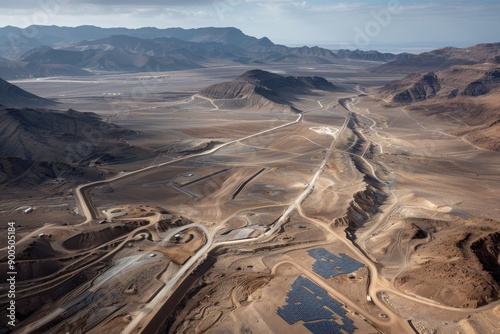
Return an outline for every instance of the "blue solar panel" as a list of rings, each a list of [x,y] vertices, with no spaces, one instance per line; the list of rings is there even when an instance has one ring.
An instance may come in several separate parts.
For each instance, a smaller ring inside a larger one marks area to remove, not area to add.
[[[313,271],[322,277],[326,279],[336,276],[353,272],[359,269],[365,265],[353,259],[345,254],[341,254],[337,256],[329,252],[323,248],[317,248],[308,251],[308,254],[316,260],[313,266]]]
[[[285,320],[288,324],[292,325],[299,321],[303,321],[305,327],[315,334],[336,333],[340,333],[340,328],[348,333],[352,333],[356,328],[351,319],[346,317],[346,311],[339,302],[329,296],[327,292],[303,276],[299,276],[292,284],[286,299],[286,305],[277,309],[277,314]]]
[[[343,333],[341,332],[342,326],[334,322],[330,321],[323,321],[319,322],[305,323],[304,325],[308,330],[314,334],[332,334]],[[351,333],[353,332],[349,332],[347,333]]]
[[[295,280],[287,297],[286,301],[287,305],[283,308],[279,308],[279,313],[290,325],[300,320],[307,321],[315,320],[330,316],[329,312],[316,305],[317,301],[314,294],[310,292],[315,288],[310,283],[310,281],[300,276]],[[320,314],[317,314],[319,310]]]

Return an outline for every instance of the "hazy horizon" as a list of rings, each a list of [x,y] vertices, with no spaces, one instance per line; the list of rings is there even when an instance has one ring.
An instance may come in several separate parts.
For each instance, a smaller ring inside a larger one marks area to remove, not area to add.
[[[5,26],[14,26],[24,28],[30,25],[46,25],[69,26],[92,25],[105,28],[112,27],[136,28],[143,27],[169,28],[173,27],[190,28],[209,27],[237,27],[246,34],[260,38],[267,37],[276,43],[290,45],[317,45],[334,49],[341,48],[378,49],[384,51],[409,51],[414,48],[422,51],[445,46],[462,47],[480,43],[498,42],[497,32],[500,28],[497,18],[500,11],[500,4],[493,0],[483,0],[473,3],[437,0],[417,3],[405,0],[361,0],[354,3],[320,0],[301,1],[285,0],[266,2],[258,0],[216,0],[212,1],[192,0],[186,1],[174,0],[170,1],[148,0],[137,4],[132,0],[100,2],[96,0],[28,0],[21,2],[4,3],[0,18]]]
[[[467,47],[479,44],[474,42],[465,42],[451,44],[447,42],[417,43],[410,43],[412,42],[394,44],[388,43],[389,44],[370,43],[369,48],[343,42],[335,43],[328,41],[311,41],[297,42],[293,40],[270,39],[273,43],[290,47],[300,47],[305,46],[312,47],[316,46],[332,50],[348,49],[355,50],[353,49],[370,50],[374,50],[385,53],[402,53],[404,52],[416,54],[433,50],[444,47]],[[121,26],[105,27],[95,26],[97,28],[110,29],[136,29],[147,28],[164,29],[162,28],[146,26],[134,28],[129,28]],[[67,25],[44,25],[46,26],[54,26],[64,28],[75,28],[85,26],[93,26],[95,25],[79,25],[73,26]],[[169,28],[195,29],[202,28],[210,28],[214,26],[207,26],[205,27],[190,28],[174,27],[166,27]],[[5,26],[0,26],[0,28],[12,27],[21,29],[25,28],[11,25],[7,25]],[[243,33],[249,36],[258,37],[248,33],[242,29]],[[229,27],[216,27],[219,28],[231,28]],[[36,25],[39,26],[45,26],[43,25]]]

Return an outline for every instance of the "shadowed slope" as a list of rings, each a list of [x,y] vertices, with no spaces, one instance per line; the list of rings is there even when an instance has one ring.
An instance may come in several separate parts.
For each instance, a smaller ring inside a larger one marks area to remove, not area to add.
[[[287,77],[261,70],[251,70],[231,81],[217,84],[208,87],[200,92],[201,95],[211,99],[220,100],[236,100],[240,102],[236,104],[231,105],[236,108],[247,107],[281,107],[281,109],[297,112],[300,111],[293,106],[293,102],[297,95],[311,94],[315,90],[332,91],[337,88],[325,79],[321,77],[295,77],[291,76]]]
[[[54,105],[55,102],[45,99],[33,94],[26,91],[0,78],[0,105],[11,107],[41,107],[45,106]]]

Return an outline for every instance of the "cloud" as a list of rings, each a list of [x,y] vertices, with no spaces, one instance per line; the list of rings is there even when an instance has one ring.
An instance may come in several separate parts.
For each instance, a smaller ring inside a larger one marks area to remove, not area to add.
[[[102,6],[123,6],[146,7],[167,7],[172,6],[181,7],[200,6],[204,6],[211,1],[203,0],[139,0],[141,1],[133,0],[108,0],[104,1],[100,0],[79,0],[77,1],[72,1],[72,3],[91,4]]]
[[[311,11],[318,12],[338,12],[351,11],[359,9],[363,7],[364,7],[364,5],[359,3],[338,3],[340,4],[326,5],[312,6],[309,8]]]
[[[212,5],[212,1],[208,0],[126,0],[108,0],[104,1],[98,0],[24,0],[20,1],[5,1],[1,4],[3,9],[39,10],[43,8],[54,8],[54,6],[65,7],[79,7],[87,5],[96,5],[100,7],[120,6],[127,7],[180,7],[203,6]]]

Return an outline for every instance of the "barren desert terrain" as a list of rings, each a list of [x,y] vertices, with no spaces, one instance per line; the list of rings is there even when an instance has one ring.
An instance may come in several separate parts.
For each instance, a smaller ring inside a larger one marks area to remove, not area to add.
[[[51,178],[19,188],[19,178],[35,175],[34,166],[8,175],[12,163],[4,163],[6,179],[15,174],[18,180],[2,184],[0,200],[1,229],[7,230],[7,222],[16,222],[17,252],[17,324],[12,333],[451,333],[496,333],[500,323],[500,238],[500,152],[477,145],[459,121],[400,105],[389,105],[377,89],[405,75],[367,72],[372,62],[354,61],[340,65],[239,65],[149,73],[109,74],[78,77],[52,77],[11,81],[24,90],[59,102],[53,109],[93,113],[113,128],[95,126],[92,131],[82,132],[81,146],[70,146],[79,154],[86,142],[106,149],[91,152],[78,166],[79,178]],[[66,143],[40,145],[39,156],[65,151]],[[0,262],[3,283],[7,278],[7,261]],[[7,305],[7,294],[2,283],[0,302]],[[7,239],[2,238],[0,248],[6,251]],[[281,79],[289,76],[319,79]]]

